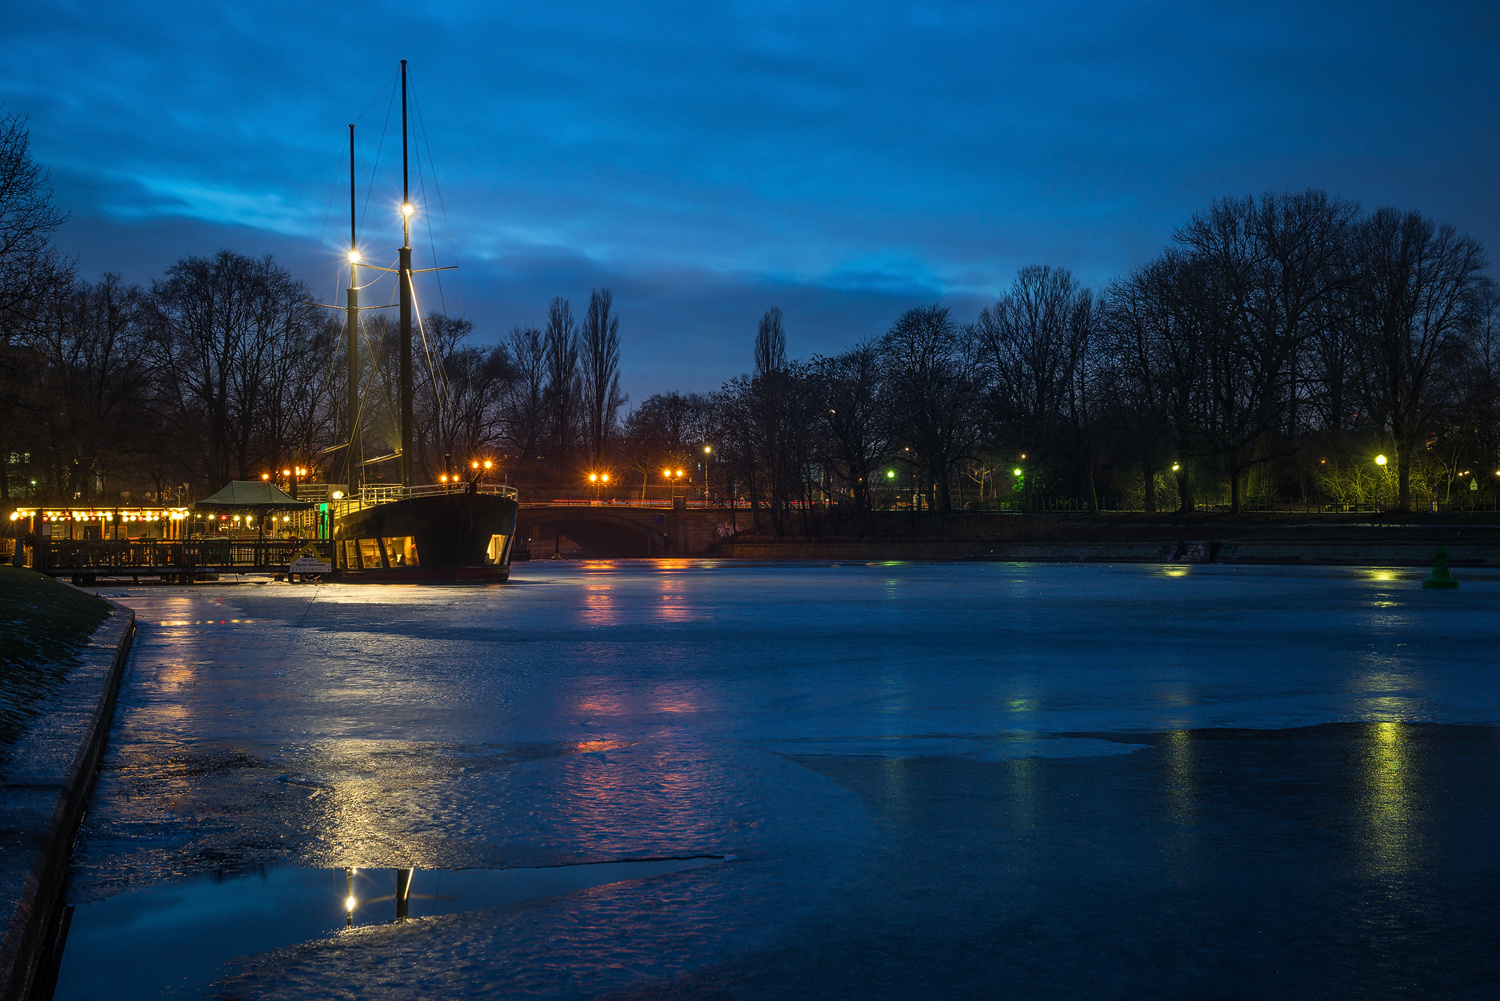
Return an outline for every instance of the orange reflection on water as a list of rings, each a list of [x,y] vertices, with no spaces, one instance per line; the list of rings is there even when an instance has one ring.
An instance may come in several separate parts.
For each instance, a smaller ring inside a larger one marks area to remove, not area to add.
[[[693,617],[688,604],[687,594],[683,581],[667,577],[658,579],[656,612],[658,619],[669,622],[679,622],[688,620]]]
[[[619,620],[619,613],[615,601],[612,582],[607,578],[592,580],[584,586],[582,613],[583,620],[590,625],[616,625]]]

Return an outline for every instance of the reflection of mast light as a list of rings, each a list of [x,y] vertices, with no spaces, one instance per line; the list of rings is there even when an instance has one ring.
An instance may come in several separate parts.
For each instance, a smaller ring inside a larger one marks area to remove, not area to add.
[[[355,897],[350,896],[345,899],[345,906],[346,910],[350,911],[354,910],[357,902]]]

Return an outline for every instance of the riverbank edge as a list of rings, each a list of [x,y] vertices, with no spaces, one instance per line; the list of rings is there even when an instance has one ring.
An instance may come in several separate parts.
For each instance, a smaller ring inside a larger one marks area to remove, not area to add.
[[[710,555],[717,558],[781,561],[948,562],[976,561],[1017,562],[1202,563],[1286,565],[1367,565],[1432,567],[1438,543],[1292,542],[1239,542],[1204,538],[1184,541],[1113,543],[1087,543],[887,542],[788,542],[722,543]],[[1500,566],[1500,542],[1487,541],[1471,543],[1445,543],[1450,566]]]
[[[135,611],[111,601],[111,612],[78,655],[78,663],[16,745],[2,779],[6,806],[4,824],[12,838],[31,843],[33,861],[27,870],[0,877],[0,903],[8,917],[0,947],[0,1000],[25,1001],[30,995],[59,905],[74,840],[89,799],[108,736],[118,691],[135,633]]]

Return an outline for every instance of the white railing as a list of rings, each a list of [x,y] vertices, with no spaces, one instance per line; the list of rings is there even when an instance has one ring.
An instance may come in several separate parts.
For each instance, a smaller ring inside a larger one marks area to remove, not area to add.
[[[407,488],[397,484],[367,484],[362,486],[357,498],[350,498],[347,503],[360,508],[410,498],[468,493],[470,484],[460,481],[455,483],[421,484]],[[518,490],[513,486],[482,482],[475,487],[477,493],[507,497],[514,500],[518,499]]]

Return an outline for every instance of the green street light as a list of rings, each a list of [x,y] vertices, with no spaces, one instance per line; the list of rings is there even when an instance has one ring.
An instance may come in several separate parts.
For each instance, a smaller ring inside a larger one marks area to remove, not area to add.
[[[887,471],[886,475],[888,479],[894,479],[896,475],[894,471]],[[1498,472],[1497,475],[1500,475]]]
[[[1387,463],[1387,457],[1382,454],[1377,456],[1375,459],[1376,464],[1380,466],[1385,466]]]
[[[1016,477],[1020,477],[1024,474],[1022,468],[1018,467],[1013,469],[1013,473]]]

